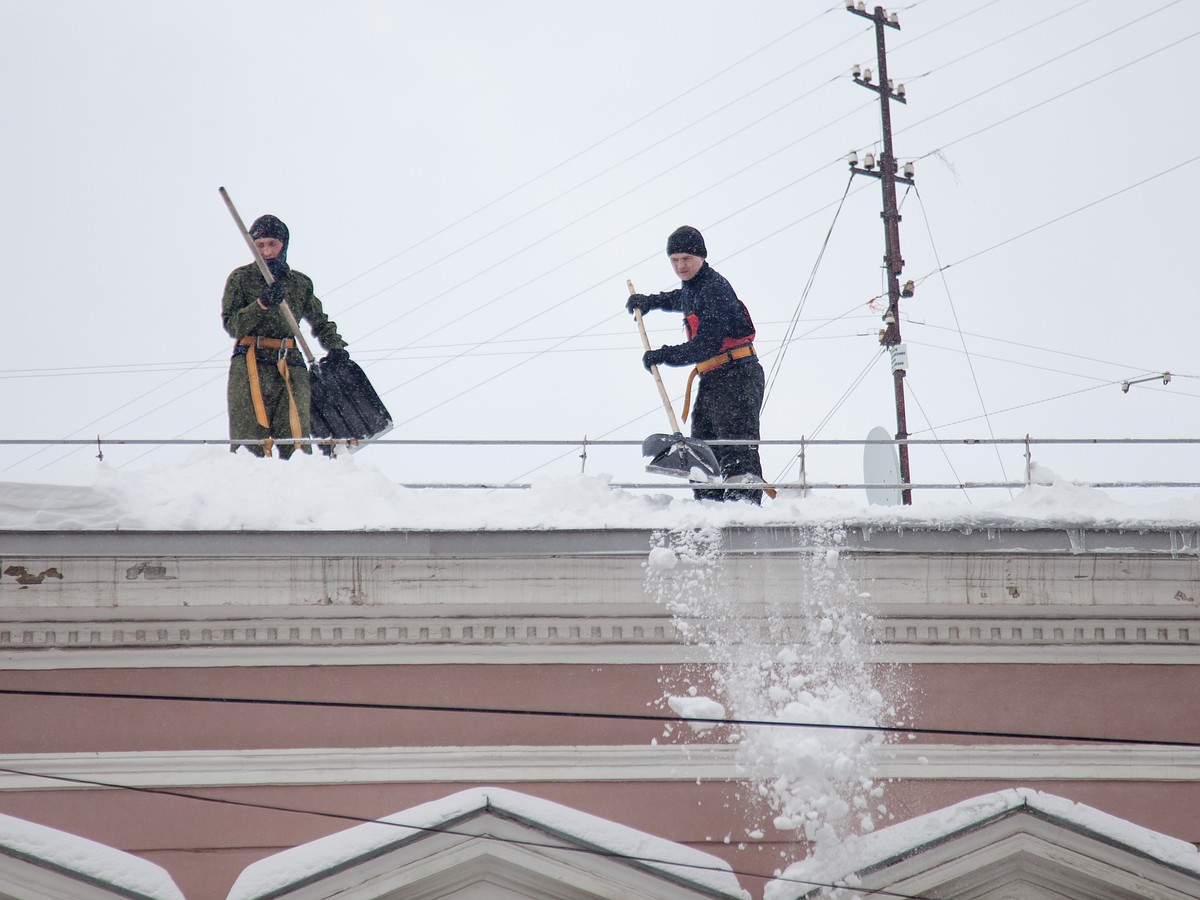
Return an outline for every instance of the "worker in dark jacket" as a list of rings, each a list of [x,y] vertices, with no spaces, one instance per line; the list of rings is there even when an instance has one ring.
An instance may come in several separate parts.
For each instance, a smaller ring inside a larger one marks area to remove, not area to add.
[[[748,312],[728,281],[706,263],[707,249],[700,231],[683,225],[668,237],[667,250],[672,266],[682,282],[679,289],[651,295],[631,294],[626,305],[628,312],[658,309],[683,313],[687,341],[644,353],[643,365],[695,366],[689,380],[683,415],[687,419],[692,381],[698,374],[700,381],[692,422],[692,437],[702,440],[740,439],[757,441],[760,437],[760,412],[764,395],[765,376],[753,345],[755,328]],[[754,484],[763,482],[758,445],[713,446],[726,484]],[[761,503],[761,489],[708,489],[695,490],[697,499],[735,499]]]
[[[262,440],[266,443],[244,445],[257,456],[269,455],[277,440],[280,458],[289,458],[297,446],[286,441],[309,436],[311,387],[309,373],[290,326],[279,306],[285,299],[297,322],[307,320],[315,337],[328,352],[328,361],[348,358],[345,343],[314,293],[311,278],[289,267],[286,260],[289,235],[286,225],[272,214],[258,217],[248,231],[275,280],[269,287],[256,262],[237,268],[228,277],[223,295],[222,320],[225,330],[235,339],[227,387],[230,439],[235,440]],[[304,451],[311,453],[311,446],[303,445]]]

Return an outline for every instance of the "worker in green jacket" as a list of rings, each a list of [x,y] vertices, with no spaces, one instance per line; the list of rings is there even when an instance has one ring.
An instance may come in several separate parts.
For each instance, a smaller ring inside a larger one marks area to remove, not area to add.
[[[277,441],[280,458],[289,458],[296,448],[288,439],[309,437],[311,427],[309,371],[280,305],[285,299],[298,323],[305,319],[332,362],[347,357],[346,343],[314,294],[311,278],[289,267],[286,260],[289,232],[284,222],[272,215],[263,215],[254,221],[249,233],[275,280],[269,287],[255,262],[235,269],[228,277],[223,295],[222,320],[225,330],[235,339],[227,386],[230,440],[264,441],[244,446],[257,456],[270,455]],[[303,445],[303,451],[311,453],[311,446]]]

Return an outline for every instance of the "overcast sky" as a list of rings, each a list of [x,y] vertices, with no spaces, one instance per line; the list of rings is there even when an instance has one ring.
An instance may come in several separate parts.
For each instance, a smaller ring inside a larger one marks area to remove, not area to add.
[[[225,185],[247,221],[271,211],[291,226],[290,263],[307,274],[397,421],[393,439],[630,439],[669,429],[624,304],[626,277],[647,293],[676,286],[664,252],[666,234],[684,222],[704,231],[711,261],[751,309],[772,386],[762,420],[765,439],[863,438],[874,425],[896,430],[891,374],[877,342],[883,246],[878,181],[849,177],[845,153],[879,148],[877,96],[850,80],[853,64],[876,68],[873,28],[837,2],[445,2],[211,2],[0,0],[5,189],[0,238],[7,341],[0,373],[7,439],[218,439],[226,436],[225,375],[231,342],[220,325],[220,295],[229,270],[250,260],[216,191]],[[918,282],[901,326],[909,348],[908,423],[914,437],[1195,437],[1200,403],[1195,332],[1199,126],[1189,78],[1200,43],[1200,1],[920,0],[897,9],[902,30],[887,30],[889,75],[906,87],[908,105],[892,105],[897,156],[916,163],[918,193],[902,191],[904,277]],[[503,481],[580,470],[579,449],[386,446],[363,451],[395,481]],[[1195,479],[1195,449],[1067,447],[1036,448],[1036,460],[1078,479]],[[1023,448],[913,448],[914,482],[1021,478]],[[95,464],[95,448],[0,446],[0,480],[64,480]],[[860,481],[859,447],[813,447],[806,456],[810,480]],[[589,449],[586,471],[625,481],[649,480],[636,447]],[[109,446],[104,462],[118,467],[170,462],[179,449]],[[768,477],[795,478],[794,446],[764,448]],[[650,315],[655,345],[680,340],[678,317]],[[1120,383],[1169,371],[1173,376],[1121,391]],[[685,370],[667,370],[672,395],[681,397]]]

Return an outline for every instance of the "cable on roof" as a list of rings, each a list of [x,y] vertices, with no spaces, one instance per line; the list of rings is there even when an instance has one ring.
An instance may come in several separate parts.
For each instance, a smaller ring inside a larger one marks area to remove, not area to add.
[[[555,844],[538,841],[461,831],[448,827],[424,826],[291,806],[208,796],[177,790],[123,784],[69,776],[45,774],[27,770],[0,767],[0,773],[51,780],[83,786],[105,788],[237,807],[314,816],[361,824],[369,824],[434,834],[441,834],[491,841],[502,844],[584,854],[617,860],[701,871],[732,874],[736,876],[831,888],[844,887],[833,883],[810,881],[727,868],[623,853],[593,846]],[[936,900],[924,895],[914,895],[879,889],[871,893],[908,900]],[[576,840],[566,836],[563,840]]]
[[[995,439],[995,432],[985,403],[973,360],[961,331],[961,326],[950,288],[941,265],[941,260],[932,231],[930,220],[919,189],[914,182],[911,186],[918,200],[918,204],[921,210],[932,252],[937,263],[955,325],[967,362],[970,374],[990,438]],[[1001,480],[1008,481],[1008,476],[998,446],[995,447],[996,458],[1001,471]],[[1010,500],[1013,496],[1010,488],[1009,493]]]
[[[0,695],[93,699],[139,700],[190,703],[220,703],[277,706],[415,712],[430,712],[626,721],[774,727],[924,735],[1001,738],[1008,739],[1191,748],[1200,748],[1200,742],[964,729],[783,721],[776,720],[671,716],[646,713],[610,713],[558,710],[546,710],[419,704],[379,703],[360,701],[306,700],[274,698],[233,697],[87,691],[58,691],[27,689],[0,689]]]

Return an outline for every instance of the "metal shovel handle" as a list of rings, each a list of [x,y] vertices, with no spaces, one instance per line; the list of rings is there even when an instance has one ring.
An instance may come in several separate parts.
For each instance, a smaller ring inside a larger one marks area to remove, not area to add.
[[[654,378],[661,398],[668,416],[673,433],[682,433],[657,365],[650,365],[650,371]],[[643,322],[641,310],[634,309],[634,317],[637,324],[645,351],[651,351],[651,347],[646,329]],[[636,293],[632,280],[627,278],[627,287],[631,296]]]
[[[226,190],[222,185],[219,192],[253,255],[259,269],[268,285],[273,284],[275,280],[260,252],[254,242]],[[315,358],[301,332],[297,321],[285,299],[280,303],[280,308],[300,347],[309,365],[313,364]]]

